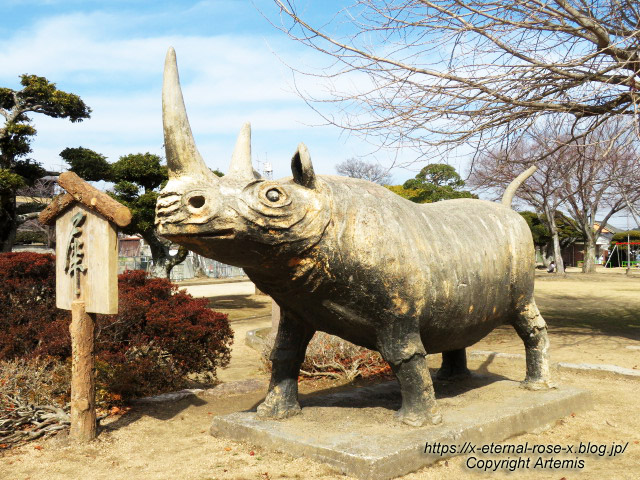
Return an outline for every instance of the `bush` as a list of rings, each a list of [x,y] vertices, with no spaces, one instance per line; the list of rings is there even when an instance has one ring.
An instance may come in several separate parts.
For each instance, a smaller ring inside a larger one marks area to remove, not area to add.
[[[233,333],[229,326],[227,315],[209,310],[206,299],[195,299],[166,280],[149,278],[143,271],[129,271],[119,276],[119,313],[115,315],[97,315],[95,351],[97,372],[96,384],[99,400],[108,401],[126,400],[135,397],[159,393],[186,385],[188,374],[206,375],[210,381],[214,380],[216,368],[228,365]],[[55,261],[52,255],[21,252],[0,254],[0,337],[0,361],[36,358],[43,355],[65,362],[70,358],[71,352],[69,331],[70,312],[55,309]]]
[[[67,405],[70,394],[70,368],[61,361],[43,357],[31,359],[22,359],[1,362],[0,375],[0,450],[7,448],[20,443],[51,435],[68,428],[70,421]]]
[[[20,359],[2,362],[2,367],[0,371],[0,410],[7,407],[7,403],[11,401],[22,405],[26,404],[39,405],[53,405],[59,407],[64,407],[68,401],[70,394],[70,368],[62,362],[51,358],[43,357],[29,359]]]
[[[160,391],[184,386],[188,374],[207,375],[210,382],[214,379],[217,367],[228,365],[233,333],[229,326],[227,315],[209,310],[207,299],[195,299],[184,291],[179,291],[168,279],[150,278],[142,271],[128,271],[119,276],[119,314],[110,316],[105,315],[99,316],[96,343],[98,350],[98,385],[103,386],[105,391],[126,398],[156,393]]]
[[[70,314],[55,308],[55,261],[52,255],[26,252],[0,253],[0,361],[48,354],[61,358],[70,357],[70,339],[67,326]]]
[[[16,235],[15,244],[22,244],[47,243],[47,235],[45,232],[39,231],[23,230],[25,231],[18,231]]]
[[[309,344],[306,353],[300,372],[300,376],[309,378],[320,377],[328,377],[350,381],[358,377],[365,378],[381,374],[386,374],[391,372],[390,366],[384,361],[379,353],[353,344],[338,337],[322,332],[316,332]],[[266,370],[270,372],[271,366],[269,356],[273,346],[274,336],[270,335],[265,346],[262,359]]]

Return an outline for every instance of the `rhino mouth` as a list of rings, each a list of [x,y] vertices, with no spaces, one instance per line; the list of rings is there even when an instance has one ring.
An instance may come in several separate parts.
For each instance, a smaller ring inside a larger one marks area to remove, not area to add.
[[[232,237],[235,235],[235,231],[232,229],[223,229],[213,232],[207,232],[207,234],[202,237],[209,238],[223,238]]]
[[[170,234],[164,235],[168,237],[183,238],[211,239],[231,238],[235,236],[235,231],[230,228],[226,229],[221,229],[216,231],[203,233],[180,233]]]

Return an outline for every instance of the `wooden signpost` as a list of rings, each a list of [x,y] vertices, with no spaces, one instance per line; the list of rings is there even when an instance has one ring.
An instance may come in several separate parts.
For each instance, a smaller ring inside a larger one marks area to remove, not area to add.
[[[116,228],[128,225],[132,218],[128,208],[122,205],[106,194],[96,189],[72,172],[65,172],[60,175],[58,182],[67,192],[55,198],[51,204],[40,213],[39,219],[44,225],[56,224],[56,306],[73,312],[70,328],[72,347],[71,410],[71,438],[80,441],[88,441],[96,437],[94,334],[96,314],[115,314],[118,310],[117,272],[118,264],[118,245]]]

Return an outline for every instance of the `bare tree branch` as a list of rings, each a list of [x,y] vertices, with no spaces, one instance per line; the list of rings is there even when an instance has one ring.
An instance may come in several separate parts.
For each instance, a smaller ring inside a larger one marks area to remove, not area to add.
[[[335,167],[338,174],[354,178],[364,179],[382,185],[387,185],[391,183],[392,178],[388,169],[374,163],[355,158],[349,158],[338,164]]]
[[[300,94],[330,123],[364,136],[384,147],[412,146],[424,154],[432,147],[446,150],[466,144],[483,151],[519,137],[534,127],[542,118],[557,115],[572,117],[582,135],[594,130],[609,118],[621,115],[629,119],[623,128],[632,128],[637,120],[635,113],[640,96],[640,20],[637,6],[633,0],[520,0],[509,2],[502,0],[403,0],[399,1],[359,0],[339,12],[325,25],[315,25],[302,16],[294,0],[273,0],[280,11],[280,22],[271,22],[293,39],[327,56],[332,64],[320,66],[314,71],[293,67],[294,73],[322,80],[328,95],[312,94],[299,88]],[[330,108],[337,105],[338,115]]]

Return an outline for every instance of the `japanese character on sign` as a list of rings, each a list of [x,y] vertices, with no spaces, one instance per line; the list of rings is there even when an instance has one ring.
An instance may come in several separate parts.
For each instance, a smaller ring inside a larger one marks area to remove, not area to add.
[[[80,296],[80,274],[85,273],[87,269],[83,264],[83,260],[84,254],[83,249],[84,243],[81,239],[82,231],[81,227],[86,218],[86,214],[82,212],[79,212],[72,217],[72,229],[70,233],[66,253],[67,251],[66,257],[65,272],[71,276],[75,276],[76,283],[75,290],[76,296]]]

